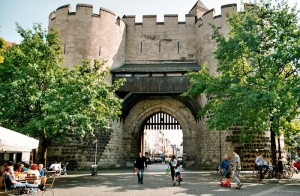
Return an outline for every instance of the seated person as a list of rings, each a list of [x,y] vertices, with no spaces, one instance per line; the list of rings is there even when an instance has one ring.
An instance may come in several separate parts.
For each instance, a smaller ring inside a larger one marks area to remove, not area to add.
[[[260,182],[264,177],[264,174],[266,174],[268,170],[268,166],[265,161],[263,157],[263,154],[259,155],[256,159],[255,162],[259,169],[260,178]]]
[[[43,166],[43,164],[39,164],[38,166],[38,170],[40,174],[40,176],[45,176],[45,172]]]
[[[38,168],[38,165],[34,163],[32,162],[34,161],[29,161],[29,169],[34,170]]]
[[[283,163],[281,159],[279,159],[278,161],[277,168],[278,173],[279,172],[283,172]]]
[[[14,176],[14,172],[13,167],[9,166],[10,167],[5,168],[5,171],[4,178],[7,189],[25,188],[39,188],[40,190],[44,190],[44,185],[40,185],[25,183],[21,183],[16,181],[13,176]]]
[[[28,171],[28,167],[26,167],[24,163],[21,163],[19,168],[20,170],[20,172],[27,172]]]
[[[31,169],[28,170],[27,174],[28,174],[34,177],[35,181],[34,179],[34,184],[40,184],[41,182],[40,177],[40,173],[38,169],[37,165],[33,166],[32,165]]]
[[[225,176],[227,177],[225,178],[229,178],[228,176],[230,173],[230,163],[228,159],[228,155],[225,155],[224,158],[225,159],[221,161],[220,167],[223,171]]]
[[[54,162],[56,163],[51,164],[49,168],[49,170],[54,171],[58,174],[60,174],[62,169],[61,166],[61,164],[56,161]]]

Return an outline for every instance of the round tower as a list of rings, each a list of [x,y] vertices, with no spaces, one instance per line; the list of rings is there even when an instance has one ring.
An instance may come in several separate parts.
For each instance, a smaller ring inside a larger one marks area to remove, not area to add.
[[[65,5],[58,8],[49,15],[49,29],[53,28],[58,31],[63,53],[64,61],[64,65],[71,68],[76,64],[80,64],[83,59],[100,60],[107,60],[106,66],[113,68],[121,66],[125,60],[125,24],[112,12],[103,8],[100,9],[98,14],[93,13],[93,6],[86,4],[77,4],[75,12],[71,12],[71,5]]]

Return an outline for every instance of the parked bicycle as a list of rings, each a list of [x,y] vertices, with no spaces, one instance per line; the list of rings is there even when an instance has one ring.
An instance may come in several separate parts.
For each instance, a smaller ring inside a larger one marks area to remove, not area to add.
[[[285,166],[284,164],[284,169],[285,173],[284,171],[285,177],[285,178],[289,179],[293,177],[294,173],[298,173],[298,169],[296,168],[292,165],[286,164]]]
[[[282,169],[282,171],[280,171],[276,168],[275,167],[271,170],[268,170],[266,173],[264,168],[263,171],[263,179],[261,180],[268,179],[269,182],[278,182],[279,180],[284,178],[286,174],[285,173]],[[258,182],[261,182],[259,170],[254,170],[252,174],[254,179]]]

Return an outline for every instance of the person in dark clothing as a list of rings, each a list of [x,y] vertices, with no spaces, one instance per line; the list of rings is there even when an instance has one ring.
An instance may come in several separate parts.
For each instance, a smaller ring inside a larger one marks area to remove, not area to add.
[[[228,177],[230,174],[230,161],[228,159],[228,155],[225,155],[223,160],[221,162],[220,167],[223,171],[225,176],[227,177],[225,178],[230,178]]]
[[[143,156],[142,152],[140,152],[136,159],[135,164],[135,165],[138,169],[138,174],[137,172],[138,179],[138,183],[143,184],[143,177],[145,166],[147,169],[147,165],[145,156]]]
[[[175,168],[177,164],[177,161],[175,155],[172,155],[171,159],[169,164],[171,172],[172,182],[174,181],[175,172]]]

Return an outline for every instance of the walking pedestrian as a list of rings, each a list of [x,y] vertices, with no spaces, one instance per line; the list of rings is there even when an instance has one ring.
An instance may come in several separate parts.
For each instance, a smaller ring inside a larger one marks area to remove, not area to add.
[[[234,151],[233,150],[234,160],[233,173],[233,177],[235,180],[237,187],[236,185],[236,189],[240,189],[242,185],[241,181],[240,180],[240,172],[241,168],[240,159],[239,155]]]
[[[177,164],[177,161],[175,155],[172,155],[171,159],[169,164],[171,172],[172,182],[174,181],[175,173],[175,168]]]
[[[143,184],[143,178],[145,166],[147,169],[147,165],[145,156],[143,156],[142,152],[140,152],[136,159],[135,164],[138,169],[138,174],[137,172],[138,179],[138,183]]]

